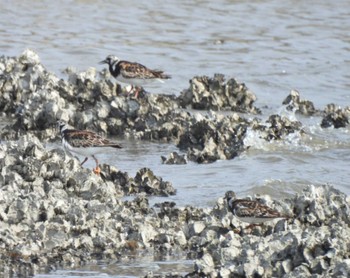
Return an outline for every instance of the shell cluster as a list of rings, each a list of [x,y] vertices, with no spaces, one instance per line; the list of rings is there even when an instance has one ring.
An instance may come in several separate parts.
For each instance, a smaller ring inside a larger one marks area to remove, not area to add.
[[[147,168],[140,169],[133,178],[110,165],[102,165],[102,178],[81,167],[77,160],[60,149],[47,150],[41,141],[57,140],[58,133],[53,127],[58,119],[65,120],[77,128],[142,139],[174,142],[183,153],[174,152],[163,158],[164,164],[182,164],[189,160],[201,163],[234,158],[247,148],[244,141],[248,129],[259,131],[263,140],[282,140],[291,133],[303,134],[301,123],[279,115],[271,115],[266,123],[256,119],[247,119],[234,112],[228,114],[202,110],[227,110],[255,114],[260,112],[254,105],[256,96],[243,85],[232,79],[225,81],[222,75],[207,77],[194,77],[190,82],[190,87],[178,96],[147,94],[141,99],[126,98],[121,87],[105,79],[106,72],[97,73],[93,68],[79,74],[67,68],[68,79],[64,80],[47,71],[34,51],[27,50],[18,57],[0,57],[0,112],[2,117],[14,119],[0,131],[0,224],[0,275],[21,277],[62,267],[74,267],[95,260],[118,261],[146,253],[166,255],[175,252],[186,252],[189,258],[194,260],[194,268],[186,277],[296,277],[318,275],[325,277],[346,276],[350,271],[349,249],[350,237],[349,197],[329,185],[307,187],[302,193],[282,201],[272,201],[266,197],[260,198],[267,204],[291,217],[284,219],[267,222],[262,225],[251,227],[237,219],[230,210],[224,192],[213,208],[179,207],[171,201],[150,205],[149,196],[169,196],[177,193],[173,186]],[[299,94],[293,92],[287,101],[290,109],[305,113],[318,113],[309,102],[300,100]],[[339,112],[345,120],[348,109],[339,111],[331,106],[324,112],[330,126]],[[136,194],[132,201],[121,197]],[[166,277],[184,277],[177,272]],[[189,112],[185,108],[196,109],[200,112]],[[160,277],[151,273],[145,277]]]
[[[219,159],[232,159],[246,149],[243,141],[248,128],[257,126],[269,134],[265,137],[279,139],[282,135],[301,131],[299,122],[285,123],[286,118],[275,118],[273,127],[269,122],[264,123],[256,120],[250,121],[235,113],[226,116],[212,110],[230,110],[255,114],[259,113],[259,109],[254,106],[256,96],[244,85],[233,79],[226,81],[222,75],[215,75],[213,79],[205,76],[195,77],[190,81],[190,87],[182,92],[178,97],[171,95],[146,94],[143,98],[135,99],[125,97],[120,86],[104,77],[109,74],[105,72],[98,73],[93,67],[84,72],[76,73],[71,67],[65,71],[68,75],[67,80],[60,79],[52,73],[48,72],[40,62],[38,55],[30,50],[26,50],[19,58],[0,57],[0,68],[3,72],[0,76],[0,111],[3,116],[12,116],[16,121],[2,130],[0,136],[8,140],[18,139],[18,136],[31,132],[42,140],[55,140],[57,133],[52,127],[56,124],[57,119],[62,119],[78,129],[88,129],[113,135],[120,135],[141,139],[174,142],[182,151],[186,152],[186,159],[200,163],[206,163],[215,161]],[[199,109],[197,113],[189,113],[186,108]],[[204,109],[211,109],[210,114],[200,111]],[[275,133],[281,134],[276,137]]]

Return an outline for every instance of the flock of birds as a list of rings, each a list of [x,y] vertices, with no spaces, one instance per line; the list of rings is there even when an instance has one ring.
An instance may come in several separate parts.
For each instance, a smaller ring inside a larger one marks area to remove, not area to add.
[[[63,147],[70,152],[86,157],[81,164],[82,165],[91,157],[95,160],[96,166],[93,170],[94,173],[99,175],[101,172],[96,154],[122,148],[118,143],[109,140],[91,131],[71,129],[64,120],[58,120],[58,126],[60,133]],[[119,81],[131,85],[131,89],[129,95],[134,89],[136,99],[142,88],[142,86],[150,81],[158,81],[163,82],[163,80],[171,78],[171,76],[166,74],[162,71],[158,70],[152,70],[139,63],[120,60],[115,55],[109,55],[99,64],[107,64],[111,75]],[[256,200],[242,199],[238,199],[233,191],[228,191],[225,196],[232,213],[242,221],[253,224],[262,223],[271,220],[281,218],[289,218],[278,211],[267,206]]]
[[[92,157],[96,163],[96,167],[92,170],[99,175],[101,171],[99,167],[98,160],[95,155],[98,153],[107,151],[111,148],[117,149],[122,147],[118,143],[110,141],[91,131],[70,129],[65,121],[59,120],[58,125],[60,132],[63,146],[66,150],[85,157],[84,161],[80,164],[83,165],[88,159],[88,157]],[[108,55],[100,64],[108,64],[110,74],[120,82],[132,85],[129,94],[135,89],[135,96],[137,99],[139,92],[143,89],[139,87],[149,82],[157,80],[157,81],[164,82],[161,80],[171,78],[171,76],[166,74],[162,71],[158,70],[153,70],[139,63],[121,60],[113,55]]]

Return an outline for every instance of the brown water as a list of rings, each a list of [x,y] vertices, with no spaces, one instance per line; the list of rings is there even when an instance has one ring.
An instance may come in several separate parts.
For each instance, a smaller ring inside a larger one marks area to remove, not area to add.
[[[321,119],[316,117],[308,118],[288,114],[280,104],[292,88],[297,89],[303,98],[313,101],[316,107],[322,109],[327,104],[333,102],[343,107],[350,104],[350,2],[345,0],[335,1],[320,0],[316,1],[279,0],[253,1],[177,1],[173,0],[163,1],[110,1],[94,0],[36,1],[0,0],[0,55],[17,56],[27,47],[37,52],[47,69],[63,77],[62,70],[71,65],[81,71],[91,67],[104,68],[97,63],[111,53],[123,59],[140,62],[150,67],[163,69],[174,77],[168,83],[148,88],[152,92],[178,93],[188,87],[188,80],[196,75],[211,75],[221,73],[245,83],[259,97],[256,106],[263,107],[263,119],[273,113],[286,114],[303,122],[307,133],[303,137],[292,135],[286,141],[267,143],[259,139],[259,134],[250,132],[246,142],[252,147],[240,157],[230,161],[221,161],[207,165],[190,164],[175,166],[162,165],[159,157],[177,149],[174,145],[132,141],[122,142],[125,147],[117,157],[107,154],[99,159],[133,175],[142,167],[149,167],[158,175],[172,182],[179,194],[170,198],[180,206],[191,204],[205,207],[210,206],[229,189],[234,190],[241,196],[258,193],[269,194],[277,198],[292,194],[309,184],[330,183],[346,193],[350,194],[349,177],[350,151],[349,128],[324,130],[319,127]],[[127,268],[129,272],[112,271],[114,267],[110,266],[94,271],[93,277],[105,277],[103,272],[113,277],[131,277],[142,275],[137,267]],[[78,275],[64,270],[59,273],[60,277],[92,276],[83,268]],[[146,269],[153,270],[154,264],[146,264]],[[37,277],[53,277],[57,272],[46,275]]]

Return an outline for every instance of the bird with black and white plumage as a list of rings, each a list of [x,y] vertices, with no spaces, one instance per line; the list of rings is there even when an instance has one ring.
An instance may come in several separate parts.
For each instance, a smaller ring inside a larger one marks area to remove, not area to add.
[[[225,199],[227,200],[229,207],[231,211],[239,220],[252,224],[259,224],[276,219],[288,218],[290,217],[262,203],[257,200],[242,199],[238,199],[236,195],[233,191],[228,191],[225,195]]]
[[[99,153],[105,153],[113,150],[123,148],[117,143],[109,140],[101,136],[94,132],[86,130],[78,130],[69,128],[66,122],[60,119],[57,123],[60,133],[63,147],[70,152],[86,157],[81,164],[82,166],[88,159],[88,157],[92,157],[96,163],[96,167],[92,170],[96,175],[101,173],[98,160],[95,155]]]
[[[163,83],[165,82],[163,80],[169,79],[172,77],[166,74],[160,70],[153,70],[141,64],[136,62],[132,62],[121,60],[117,57],[113,55],[109,55],[99,64],[107,64],[109,67],[109,71],[111,75],[119,81],[123,83],[131,85],[131,89],[129,93],[136,87],[142,87],[150,82],[157,81]],[[135,96],[137,99],[140,89],[136,88]]]

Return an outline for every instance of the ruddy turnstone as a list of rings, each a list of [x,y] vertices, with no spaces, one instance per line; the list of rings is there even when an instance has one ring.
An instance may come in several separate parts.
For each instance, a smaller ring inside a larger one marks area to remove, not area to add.
[[[61,137],[64,148],[76,154],[81,155],[86,157],[81,164],[82,165],[87,161],[89,156],[90,156],[95,160],[96,166],[93,170],[95,174],[100,174],[101,170],[100,171],[98,160],[95,156],[95,154],[105,152],[112,148],[114,149],[116,148],[118,149],[123,148],[118,144],[108,140],[93,132],[85,130],[81,130],[69,129],[65,121],[59,120],[57,123],[60,130]]]
[[[138,86],[141,87],[145,84],[151,81],[155,81],[156,80],[162,83],[164,82],[163,79],[169,79],[172,77],[166,74],[162,71],[158,70],[152,70],[143,65],[139,63],[126,61],[120,59],[113,55],[108,55],[106,59],[100,62],[100,64],[108,64],[111,75],[119,81],[126,84],[130,84],[132,87],[129,93],[133,90],[134,86]],[[135,97],[137,98],[140,91],[141,90],[136,88]]]
[[[264,222],[279,218],[288,218],[288,216],[282,214],[278,211],[267,206],[257,201],[258,200],[238,199],[236,198],[236,194],[232,191],[227,191],[225,197],[232,212],[236,217],[242,221],[252,224],[260,224]]]

